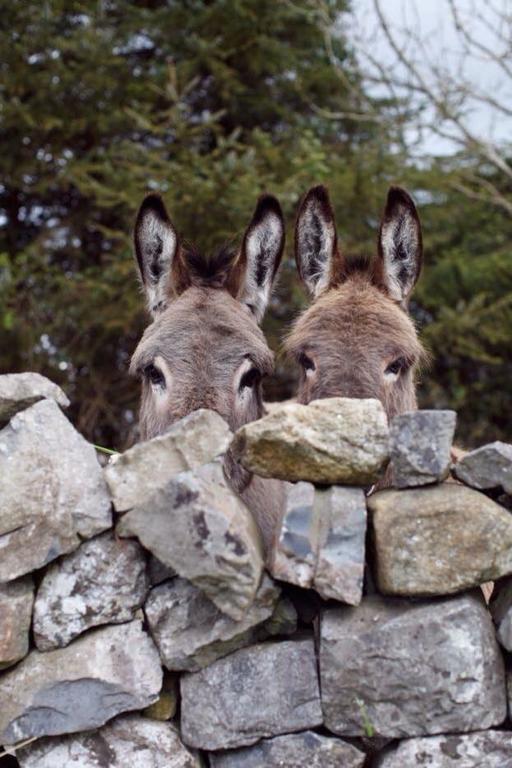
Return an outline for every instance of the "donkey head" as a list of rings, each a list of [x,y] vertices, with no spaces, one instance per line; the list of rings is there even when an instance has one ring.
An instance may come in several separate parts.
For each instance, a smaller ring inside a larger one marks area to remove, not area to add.
[[[313,303],[297,320],[285,344],[301,366],[298,400],[303,403],[320,398],[339,396],[358,398],[377,398],[383,403],[389,418],[398,413],[416,408],[414,370],[422,355],[422,349],[413,323],[407,312],[408,299],[419,276],[422,262],[422,240],[420,223],[413,201],[403,189],[392,187],[389,191],[378,240],[378,255],[372,260],[347,258],[338,249],[335,222],[327,191],[321,185],[310,190],[302,202],[297,219],[295,247],[298,272],[313,298]]]
[[[140,376],[142,383],[140,418],[141,438],[147,439],[163,432],[175,421],[198,408],[208,408],[217,411],[233,429],[262,415],[261,379],[273,369],[273,356],[259,327],[269,298],[284,247],[284,229],[282,213],[278,201],[270,196],[261,196],[238,253],[225,249],[208,259],[182,244],[159,195],[150,194],[142,203],[135,225],[135,251],[142,284],[153,321],[146,330],[132,358],[130,371]]]

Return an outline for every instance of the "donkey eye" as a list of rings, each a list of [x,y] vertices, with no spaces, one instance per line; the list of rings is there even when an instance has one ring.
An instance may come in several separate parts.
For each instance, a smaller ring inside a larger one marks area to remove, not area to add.
[[[299,357],[299,362],[305,371],[305,372],[314,371],[316,368],[314,361],[310,357],[304,353],[301,353]]]
[[[241,390],[247,387],[250,388],[254,388],[261,380],[261,375],[260,371],[256,368],[251,368],[250,370],[246,371],[243,375],[240,380],[239,388]]]
[[[407,361],[404,357],[400,357],[393,361],[385,370],[385,374],[389,374],[396,375],[403,371],[407,369],[408,365]]]
[[[153,364],[148,364],[144,369],[144,374],[147,379],[151,384],[155,386],[159,386],[163,387],[165,384],[165,378],[162,372]]]

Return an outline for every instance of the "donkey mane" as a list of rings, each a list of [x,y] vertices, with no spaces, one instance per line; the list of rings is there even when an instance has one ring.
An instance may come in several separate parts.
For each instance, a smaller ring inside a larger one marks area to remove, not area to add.
[[[338,276],[336,282],[343,282],[346,280],[357,276],[365,278],[371,283],[379,287],[382,281],[381,275],[380,264],[376,258],[367,254],[348,254],[344,253],[340,271]]]
[[[212,254],[205,254],[192,245],[187,243],[183,245],[181,257],[188,272],[191,283],[197,287],[208,287],[221,288],[225,287],[237,259],[238,251],[232,243],[225,244]]]

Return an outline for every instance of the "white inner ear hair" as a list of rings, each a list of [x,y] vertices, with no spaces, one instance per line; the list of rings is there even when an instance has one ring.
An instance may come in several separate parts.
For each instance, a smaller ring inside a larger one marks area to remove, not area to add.
[[[258,321],[262,320],[270,296],[273,280],[275,263],[278,256],[283,234],[282,222],[279,217],[273,214],[268,214],[262,221],[249,232],[246,241],[247,266],[245,290],[243,300],[248,305]]]
[[[153,214],[148,212],[143,221],[139,233],[139,237],[143,260],[144,278],[144,289],[146,294],[148,309],[154,317],[167,306],[170,292],[170,280],[172,265],[177,246],[177,237],[172,227]]]
[[[383,225],[381,239],[385,270],[388,288],[391,297],[397,301],[401,301],[406,298],[412,288],[416,272],[419,244],[416,220],[403,210]]]
[[[335,238],[335,230],[333,222],[325,219],[317,206],[309,206],[305,212],[298,228],[299,248],[299,254],[302,276],[310,292],[316,297],[329,286],[331,279],[332,261]]]

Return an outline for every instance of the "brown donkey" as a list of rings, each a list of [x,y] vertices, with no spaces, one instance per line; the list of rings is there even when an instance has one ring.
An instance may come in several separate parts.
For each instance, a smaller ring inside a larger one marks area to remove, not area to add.
[[[232,430],[263,415],[261,380],[273,371],[273,356],[259,327],[269,299],[284,247],[284,224],[280,205],[273,196],[261,196],[238,253],[225,249],[208,259],[182,244],[159,196],[152,194],[145,198],[137,216],[134,236],[135,250],[140,276],[153,322],[146,330],[132,358],[130,370],[140,376],[142,384],[140,427],[142,440],[164,433],[172,423],[200,407],[215,410],[227,421]],[[249,475],[227,457],[225,463],[226,472],[234,489],[241,493],[261,529],[265,543],[269,542],[281,505],[281,485]]]
[[[299,274],[313,298],[313,304],[297,319],[285,345],[301,366],[298,401],[306,404],[314,399],[338,396],[357,398],[377,398],[382,402],[389,418],[399,413],[417,408],[415,389],[415,369],[424,354],[414,324],[407,311],[408,300],[420,273],[422,261],[422,240],[420,223],[413,201],[405,191],[396,187],[390,188],[380,229],[377,255],[374,259],[348,258],[339,251],[334,217],[327,190],[320,185],[309,190],[301,205],[296,224],[295,254]]]

